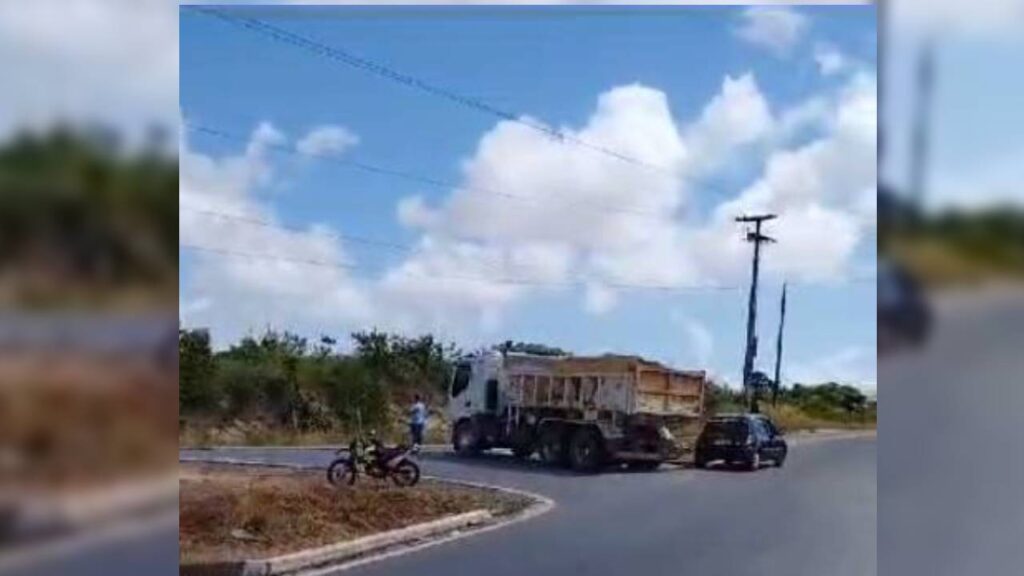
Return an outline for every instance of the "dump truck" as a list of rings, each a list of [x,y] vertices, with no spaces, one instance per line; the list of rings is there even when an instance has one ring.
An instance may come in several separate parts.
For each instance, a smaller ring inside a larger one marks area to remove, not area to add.
[[[465,357],[456,364],[449,392],[449,415],[452,426],[451,442],[456,453],[466,457],[494,448],[510,449],[518,458],[530,458],[536,451],[544,462],[581,471],[596,471],[610,463],[624,463],[636,469],[654,469],[677,454],[680,448],[671,430],[702,418],[706,381],[705,371],[681,371],[635,356],[608,355],[591,357],[535,355],[486,351]]]

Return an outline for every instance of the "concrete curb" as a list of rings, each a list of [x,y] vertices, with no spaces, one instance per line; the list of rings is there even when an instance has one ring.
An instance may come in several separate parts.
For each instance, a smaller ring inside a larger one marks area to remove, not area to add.
[[[448,484],[502,492],[530,498],[533,503],[517,513],[498,518],[493,517],[488,510],[479,510],[320,548],[305,550],[266,560],[257,560],[233,563],[181,565],[180,575],[207,576],[231,575],[246,576],[273,576],[300,572],[304,576],[316,576],[346,570],[363,565],[522,522],[550,511],[556,505],[553,500],[537,493],[483,483],[425,475],[420,478]],[[300,470],[323,470],[322,466],[303,464],[268,463],[260,461],[231,458],[210,458],[182,457],[181,462],[267,467]]]
[[[1,504],[0,543],[17,543],[64,533],[70,533],[106,522],[127,518],[177,504],[178,492],[178,476],[174,475],[139,481],[123,482],[87,492],[55,497],[51,495],[9,495],[10,500]]]
[[[390,547],[487,522],[491,519],[491,513],[487,510],[478,510],[448,517],[403,528],[318,548],[314,548],[263,560],[246,560],[240,567],[240,576],[275,576],[337,564]],[[187,574],[187,569],[182,573]]]

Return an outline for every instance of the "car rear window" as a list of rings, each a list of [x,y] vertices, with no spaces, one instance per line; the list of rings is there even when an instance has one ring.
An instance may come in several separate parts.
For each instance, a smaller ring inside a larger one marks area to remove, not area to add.
[[[747,434],[747,427],[746,422],[739,420],[731,421],[716,421],[708,422],[704,429],[704,433],[709,439],[724,438],[734,438],[745,437]]]

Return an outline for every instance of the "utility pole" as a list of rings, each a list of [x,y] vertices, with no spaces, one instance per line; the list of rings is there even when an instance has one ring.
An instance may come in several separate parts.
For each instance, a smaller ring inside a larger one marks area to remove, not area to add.
[[[756,395],[752,389],[751,377],[757,352],[756,321],[757,291],[759,272],[760,248],[762,243],[775,242],[774,238],[761,234],[762,223],[776,218],[776,214],[763,214],[761,215],[747,215],[736,217],[736,221],[742,223],[750,223],[754,225],[753,230],[748,229],[745,240],[754,244],[751,285],[749,296],[745,354],[743,368],[743,387],[748,400],[748,407],[751,412],[757,412]]]
[[[787,286],[784,282],[782,292],[780,308],[780,316],[776,346],[776,357],[772,401],[772,406],[776,405],[778,393],[781,383],[781,361],[783,346],[783,333],[786,310],[786,294]]]
[[[911,147],[911,165],[910,184],[913,204],[919,215],[923,212],[927,185],[927,176],[930,140],[929,136],[931,104],[934,86],[934,40],[928,39],[921,48],[916,71],[916,102]]]

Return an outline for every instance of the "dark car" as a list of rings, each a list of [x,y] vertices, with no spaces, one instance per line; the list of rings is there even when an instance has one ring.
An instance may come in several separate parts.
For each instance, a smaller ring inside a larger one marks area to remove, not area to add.
[[[787,456],[788,446],[781,433],[768,417],[761,414],[720,415],[707,421],[698,438],[695,449],[695,466],[703,469],[713,462],[722,461],[726,464],[739,464],[751,470],[759,469],[763,461],[768,460],[778,467],[782,466]]]

